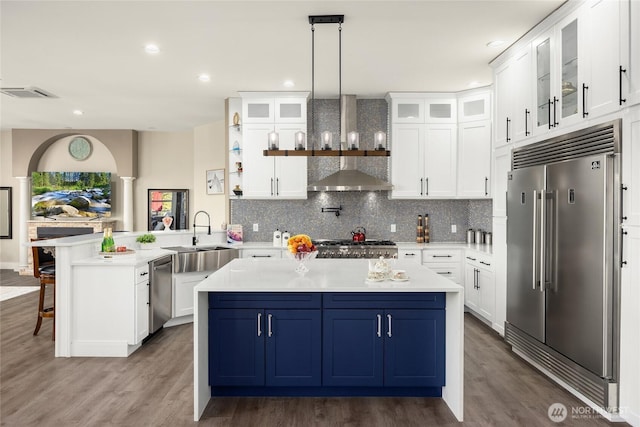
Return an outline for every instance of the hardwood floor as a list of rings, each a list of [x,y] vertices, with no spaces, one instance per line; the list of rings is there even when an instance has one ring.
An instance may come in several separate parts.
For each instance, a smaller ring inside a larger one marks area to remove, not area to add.
[[[421,398],[218,398],[211,401],[199,423],[193,422],[193,387],[192,324],[165,329],[128,358],[53,358],[52,322],[45,321],[38,336],[31,335],[36,321],[37,293],[31,293],[0,303],[0,426],[177,426],[203,425],[220,426],[446,426],[459,424],[442,400]],[[561,425],[602,426],[611,424],[599,417],[577,419],[571,417],[571,408],[584,408],[583,403],[547,379],[512,353],[499,335],[471,316],[465,316],[465,426],[550,426]],[[548,407],[555,402],[565,404],[570,415],[563,423],[555,424],[547,416]],[[33,277],[21,277],[9,270],[0,270],[1,284],[33,285]]]

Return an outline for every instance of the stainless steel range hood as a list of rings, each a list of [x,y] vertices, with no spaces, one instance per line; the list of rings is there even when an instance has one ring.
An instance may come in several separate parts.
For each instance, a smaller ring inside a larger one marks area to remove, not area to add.
[[[392,184],[357,170],[357,157],[348,156],[340,157],[340,168],[337,172],[326,177],[315,183],[308,185],[307,190],[312,191],[387,191],[393,188]],[[355,95],[342,95],[340,100],[341,104],[341,128],[340,143],[343,150],[347,150],[346,140],[346,136],[349,132],[357,130],[357,104]]]

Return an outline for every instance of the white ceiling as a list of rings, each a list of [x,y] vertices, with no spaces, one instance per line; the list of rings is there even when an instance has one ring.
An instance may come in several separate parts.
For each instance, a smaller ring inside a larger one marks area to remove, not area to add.
[[[344,14],[342,91],[364,97],[381,97],[388,91],[458,91],[467,89],[473,80],[484,86],[491,83],[490,61],[565,1],[561,0],[461,1],[252,1],[4,1],[0,2],[0,83],[1,87],[35,86],[57,95],[58,99],[19,99],[0,94],[1,129],[28,128],[124,129],[178,131],[213,122],[224,118],[224,98],[238,96],[237,91],[311,90],[311,33],[307,15]],[[338,32],[336,24],[316,25],[316,97],[336,97],[338,92]],[[144,45],[153,41],[162,51],[153,57],[143,52]],[[488,48],[486,43],[497,38],[507,42],[501,48]],[[211,74],[211,82],[203,83],[196,79],[199,73]],[[296,82],[292,90],[282,86],[286,78]],[[83,116],[72,115],[74,109],[85,111]]]

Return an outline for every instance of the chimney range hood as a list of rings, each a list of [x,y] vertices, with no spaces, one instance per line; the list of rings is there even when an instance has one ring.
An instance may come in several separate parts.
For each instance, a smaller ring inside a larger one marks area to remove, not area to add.
[[[393,188],[392,184],[357,170],[357,157],[340,157],[340,170],[322,179],[315,183],[308,185],[307,190],[310,191],[387,191]],[[347,150],[346,135],[351,131],[355,131],[357,122],[357,104],[355,95],[342,95],[340,99],[341,130],[340,141],[343,150]]]

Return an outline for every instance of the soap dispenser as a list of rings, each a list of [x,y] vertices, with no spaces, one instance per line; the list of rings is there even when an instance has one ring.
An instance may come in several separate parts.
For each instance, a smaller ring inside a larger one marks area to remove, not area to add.
[[[282,244],[282,235],[278,228],[273,233],[273,246],[275,246],[280,247]]]
[[[289,232],[285,230],[281,237],[282,247],[288,247],[288,241],[290,237],[290,233]]]

